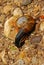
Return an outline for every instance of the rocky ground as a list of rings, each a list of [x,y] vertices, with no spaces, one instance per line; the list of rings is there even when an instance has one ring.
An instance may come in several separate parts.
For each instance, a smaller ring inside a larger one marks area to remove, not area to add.
[[[44,65],[44,0],[32,0],[34,1],[30,0],[23,0],[25,1],[21,0],[0,0],[0,65]],[[12,16],[13,16],[13,12],[15,9],[16,8],[19,7],[22,9],[24,15],[29,15],[33,17],[33,18],[37,20],[35,22],[37,23],[34,32],[33,30],[33,34],[32,32],[27,40],[25,40],[25,44],[21,47],[23,48],[18,49],[13,43],[13,37],[11,40],[11,34],[9,38],[5,37],[4,34],[4,24],[6,21],[7,20]]]

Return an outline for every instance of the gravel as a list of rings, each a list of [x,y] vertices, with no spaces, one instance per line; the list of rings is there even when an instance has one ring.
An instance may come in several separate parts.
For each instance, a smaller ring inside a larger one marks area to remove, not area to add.
[[[40,25],[39,30],[38,28],[37,31],[35,29],[33,33],[32,31],[32,36],[31,33],[28,39],[27,40],[29,41],[25,42],[26,43],[22,46],[23,47],[19,49],[13,44],[13,40],[4,36],[4,24],[6,20],[8,20],[12,15],[13,17],[13,13],[15,9],[15,8],[20,7],[23,12],[24,15],[28,15],[31,16],[36,19],[37,18],[41,15],[44,15],[44,0],[33,0],[31,3],[31,0],[26,0],[30,2],[28,2],[28,5],[27,4],[27,2],[25,2],[22,0],[0,0],[0,54],[2,57],[4,55],[3,59],[1,56],[0,59],[0,65],[6,65],[4,64],[9,65],[17,65],[15,64],[20,65],[44,65],[44,19],[40,19],[39,23],[40,22],[40,24],[38,23],[36,24]],[[23,53],[24,57],[22,59],[19,57],[23,55],[21,54],[20,56],[21,51],[22,52],[25,52],[25,55],[24,54],[24,53]],[[23,5],[26,5],[26,6],[22,6],[22,1],[23,3]],[[18,60],[18,64],[17,62]],[[2,55],[1,54],[2,52]]]

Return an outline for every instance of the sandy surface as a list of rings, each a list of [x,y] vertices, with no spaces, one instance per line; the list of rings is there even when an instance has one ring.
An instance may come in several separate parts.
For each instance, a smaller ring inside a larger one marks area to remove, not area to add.
[[[0,0],[0,65],[44,65],[44,25],[43,21],[44,23],[44,18],[43,17],[41,18],[39,17],[43,15],[44,17],[44,0],[33,0],[31,4],[30,2],[27,6],[22,5],[23,1],[24,0]],[[36,23],[37,23],[35,28],[35,32],[34,30],[33,33],[32,32],[27,40],[25,40],[25,44],[21,47],[23,48],[20,48],[20,51],[13,43],[13,37],[11,40],[12,34],[11,34],[9,38],[5,37],[4,34],[4,24],[6,21],[7,20],[12,16],[13,16],[13,12],[16,7],[20,7],[22,10],[24,15],[29,15],[33,17],[33,18],[37,18]]]

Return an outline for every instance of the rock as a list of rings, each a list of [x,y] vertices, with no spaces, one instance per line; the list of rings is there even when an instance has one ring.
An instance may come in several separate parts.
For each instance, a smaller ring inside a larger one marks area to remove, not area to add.
[[[24,6],[29,4],[33,1],[31,0],[22,0],[22,5],[24,5]]]
[[[42,36],[40,35],[36,36],[32,36],[31,40],[29,41],[32,43],[40,43],[40,42],[42,38]]]
[[[0,57],[5,65],[6,64],[7,64],[5,57],[4,59],[5,54],[5,50],[4,50],[0,53]]]
[[[32,63],[33,65],[37,65],[38,62],[36,57],[32,57]]]
[[[40,31],[44,31],[44,22],[41,22],[40,27]]]
[[[19,60],[18,65],[25,65],[23,60],[21,60],[23,59]]]
[[[17,6],[21,6],[20,5],[22,1],[23,0],[14,0],[14,4],[16,4]]]
[[[28,65],[30,61],[30,58],[26,57],[25,58],[17,60],[15,63],[15,65]]]
[[[17,33],[17,32],[16,28],[15,23],[17,19],[17,18],[13,16],[7,20],[4,25],[4,36],[5,36],[11,39],[15,39],[15,37]]]
[[[25,65],[24,60],[22,59],[20,59],[16,61],[15,64],[16,65]]]
[[[10,5],[5,5],[7,6],[4,6],[3,11],[6,15],[9,11],[11,11],[12,6]]]
[[[0,18],[0,23],[4,23],[5,17],[5,15],[1,15]]]
[[[14,11],[13,14],[14,16],[18,16],[19,17],[23,15],[23,13],[21,9],[17,7]]]

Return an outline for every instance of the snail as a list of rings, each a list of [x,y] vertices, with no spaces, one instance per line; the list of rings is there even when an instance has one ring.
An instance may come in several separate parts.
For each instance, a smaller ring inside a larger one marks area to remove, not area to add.
[[[16,20],[20,17],[23,16],[23,13],[20,7],[19,7],[15,8],[15,10],[13,12],[13,16],[6,20],[8,21],[5,21],[4,26],[4,36],[13,40],[14,40],[15,37],[18,31],[18,28],[16,24]],[[14,28],[13,31],[12,30],[11,32],[12,28]]]
[[[29,34],[34,30],[35,26],[36,22],[35,24],[35,19],[32,19],[34,18],[28,15],[23,15],[23,13],[21,9],[20,8],[16,8],[14,11],[13,15],[14,13],[14,15],[5,22],[4,27],[4,35],[9,38],[10,32],[11,32],[11,28],[14,27],[14,34],[11,36],[14,36],[15,40],[14,39],[14,43],[18,48],[22,46],[23,45],[25,40],[28,35]]]
[[[31,16],[27,17],[28,16],[22,16],[24,17],[20,17],[17,21],[17,25],[20,29],[17,34],[15,38],[15,40],[14,44],[19,48],[24,44],[25,38],[27,35],[28,34],[29,34],[34,30],[35,26],[35,21]]]

